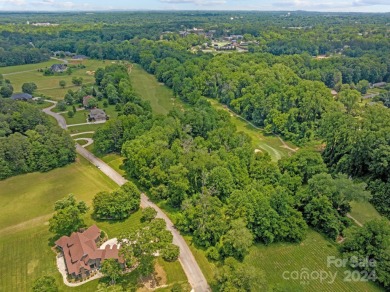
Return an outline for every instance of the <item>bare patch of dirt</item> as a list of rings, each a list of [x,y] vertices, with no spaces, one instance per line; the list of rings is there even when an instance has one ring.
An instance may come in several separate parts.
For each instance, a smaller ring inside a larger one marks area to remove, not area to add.
[[[142,285],[142,287],[136,290],[139,292],[144,292],[153,291],[157,289],[167,287],[166,282],[167,284],[167,278],[166,273],[162,266],[157,263],[155,265],[155,270],[153,274],[148,277],[143,277],[145,278],[140,279],[140,285]]]

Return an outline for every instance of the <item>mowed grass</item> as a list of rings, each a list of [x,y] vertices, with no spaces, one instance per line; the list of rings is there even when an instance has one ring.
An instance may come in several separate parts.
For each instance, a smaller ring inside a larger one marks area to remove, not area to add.
[[[104,124],[87,124],[85,125],[84,125],[68,127],[68,130],[70,134],[74,134],[86,132],[95,131]],[[82,137],[81,135],[80,137]]]
[[[244,262],[255,268],[259,274],[264,271],[268,287],[277,288],[281,289],[280,291],[343,291],[382,291],[382,289],[370,282],[350,282],[344,281],[346,268],[339,268],[332,265],[328,268],[327,263],[327,256],[333,256],[337,258],[341,258],[337,245],[328,241],[321,235],[313,230],[309,230],[306,239],[297,244],[281,243],[271,244],[267,246],[262,244],[257,244],[251,247],[250,252],[245,258]],[[192,244],[191,237],[187,236],[185,238],[190,248],[210,286],[216,290],[216,286],[215,275],[217,271],[217,267],[215,263],[209,261],[206,256],[205,251]],[[286,271],[285,276],[289,277],[291,272],[297,271],[299,274],[306,269],[310,273],[314,271],[324,271],[336,275],[334,283],[328,283],[327,280],[321,282],[319,279],[312,279],[306,282],[300,280],[284,279],[282,273]]]
[[[139,96],[145,100],[150,101],[152,108],[154,113],[161,114],[166,114],[172,109],[176,106],[180,106],[181,102],[176,99],[173,94],[172,90],[165,86],[165,85],[158,82],[154,75],[148,73],[138,65],[134,63],[130,76],[131,82],[135,91]]]
[[[72,85],[72,77],[83,77],[83,84],[93,84],[95,81],[93,74],[88,74],[87,71],[95,71],[100,67],[105,67],[108,63],[108,62],[97,60],[83,60],[81,63],[87,67],[82,69],[77,68],[73,69],[73,73],[69,75],[65,73],[59,75],[49,76],[44,76],[43,73],[36,70],[48,68],[53,64],[58,64],[62,62],[58,60],[50,60],[50,61],[42,63],[18,66],[5,67],[0,69],[0,74],[5,74],[5,78],[10,80],[14,88],[14,92],[21,92],[22,85],[26,82],[34,82],[38,88],[34,94],[36,96],[42,95],[50,97],[54,100],[62,100],[69,89],[76,90],[80,87]],[[66,80],[66,87],[62,89],[59,85],[60,80]],[[72,65],[72,60],[69,61],[69,66]],[[78,62],[73,64],[79,64]]]
[[[272,244],[268,246],[261,245],[257,245],[251,248],[250,254],[245,258],[245,262],[256,268],[265,272],[267,281],[270,286],[283,288],[283,291],[381,291],[381,289],[371,282],[351,282],[345,281],[347,268],[338,268],[333,265],[327,266],[327,260],[328,256],[341,257],[337,249],[337,245],[326,240],[318,233],[310,229],[304,241],[298,244],[285,244],[287,243]],[[297,271],[299,275],[303,270],[307,270],[309,274],[315,271],[319,272],[324,271],[329,273],[336,274],[335,282],[331,283],[330,278],[322,281],[319,279],[309,279],[305,281],[300,280],[284,279],[283,274],[285,272],[285,278],[291,277],[291,272]]]
[[[363,224],[371,220],[375,219],[379,219],[383,218],[374,207],[373,205],[368,202],[358,202],[352,201],[350,204],[352,209],[350,213],[350,215],[358,221]]]
[[[112,181],[95,167],[82,157],[78,157],[77,162],[62,168],[59,168],[46,173],[32,173],[13,177],[0,182],[0,231],[5,228],[19,224],[26,224],[29,220],[49,214],[53,213],[53,205],[55,201],[71,193],[75,195],[77,199],[86,201],[88,204],[97,192],[117,188],[116,184]]]

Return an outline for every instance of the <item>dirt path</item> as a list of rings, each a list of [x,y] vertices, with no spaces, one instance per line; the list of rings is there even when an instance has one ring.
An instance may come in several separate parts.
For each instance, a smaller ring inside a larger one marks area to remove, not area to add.
[[[358,220],[353,217],[348,213],[347,216],[349,218],[355,222],[358,226],[363,227],[363,224],[358,221]]]

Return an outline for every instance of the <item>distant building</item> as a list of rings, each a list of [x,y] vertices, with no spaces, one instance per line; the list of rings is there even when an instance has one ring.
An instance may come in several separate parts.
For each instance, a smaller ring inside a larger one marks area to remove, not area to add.
[[[67,69],[67,65],[65,64],[54,64],[50,67],[50,71],[53,73],[61,73],[66,71]]]
[[[33,96],[27,93],[16,93],[11,96],[11,99],[16,100],[32,100]]]
[[[88,120],[91,121],[103,121],[108,120],[108,116],[107,115],[103,110],[99,109],[91,109],[90,112],[88,116]]]
[[[387,83],[385,82],[378,82],[380,83],[375,83],[371,84],[371,88],[378,88],[385,87]]]
[[[63,236],[55,242],[55,245],[62,251],[68,275],[77,279],[84,279],[90,275],[94,271],[100,269],[102,263],[107,259],[116,259],[121,265],[123,269],[124,266],[124,260],[119,255],[119,250],[117,245],[113,245],[112,249],[108,244],[105,249],[99,249],[96,245],[100,239],[100,230],[95,224],[83,232],[75,232],[69,236]]]
[[[83,60],[89,58],[87,56],[83,55],[76,55],[72,57],[72,59],[77,60]]]

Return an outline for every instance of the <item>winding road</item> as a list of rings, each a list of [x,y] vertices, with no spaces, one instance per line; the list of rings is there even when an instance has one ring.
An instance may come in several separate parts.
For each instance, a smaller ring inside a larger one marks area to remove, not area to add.
[[[173,243],[180,247],[180,253],[179,260],[192,288],[196,292],[202,292],[211,291],[206,279],[203,274],[190,249],[186,242],[179,232],[174,226],[173,222],[168,217],[158,206],[151,202],[147,196],[142,193],[141,196],[141,208],[152,207],[157,211],[157,217],[164,219],[167,225],[167,229],[173,234]],[[97,167],[105,174],[120,186],[126,183],[128,181],[107,164],[103,161],[95,156],[85,148],[76,143],[76,151],[85,158]],[[67,129],[66,119],[60,114],[51,111],[55,106],[56,102],[48,100],[45,100],[54,104],[54,105],[44,109],[43,112],[55,118],[62,129]]]

